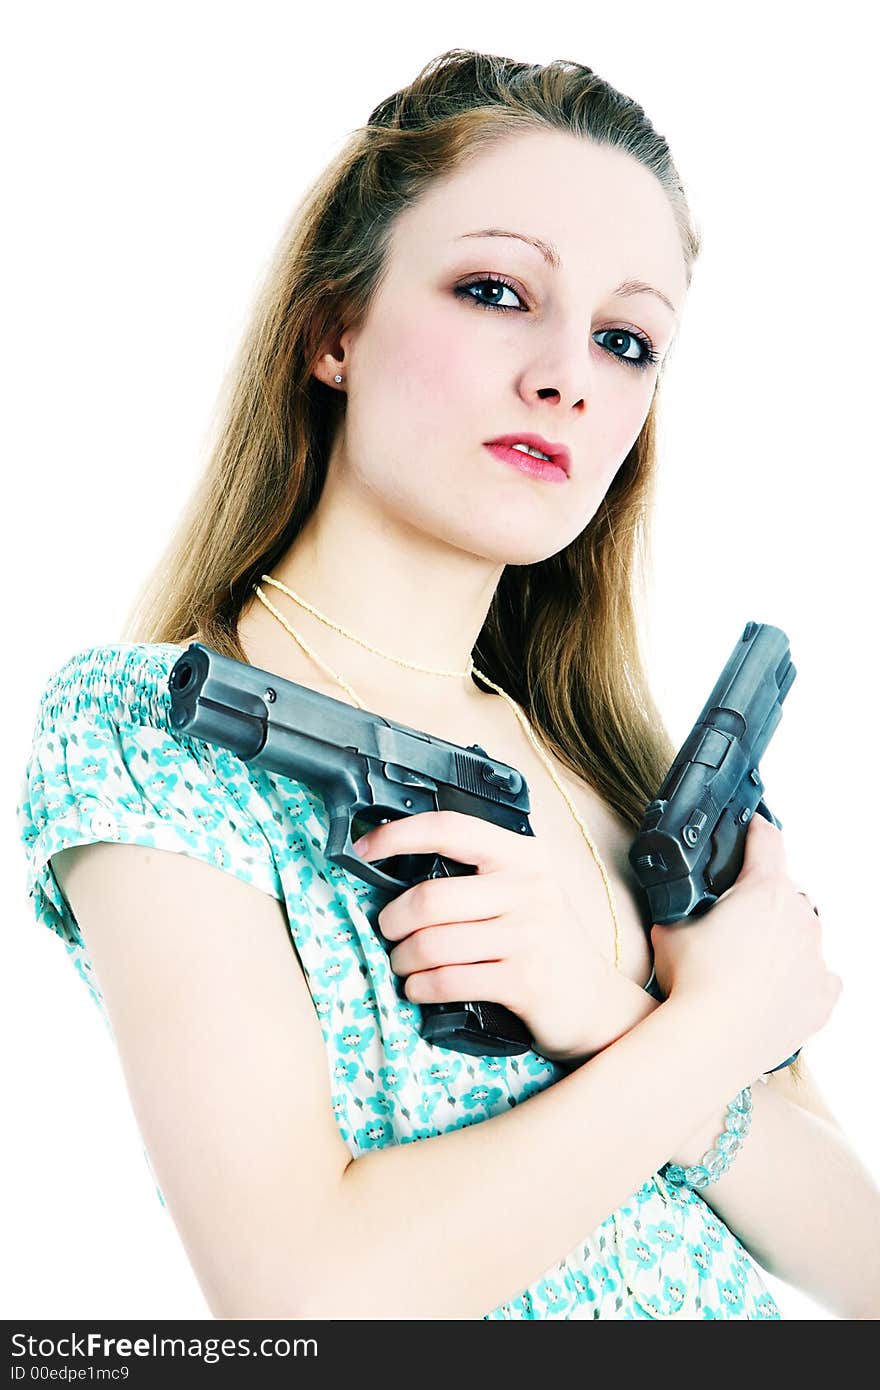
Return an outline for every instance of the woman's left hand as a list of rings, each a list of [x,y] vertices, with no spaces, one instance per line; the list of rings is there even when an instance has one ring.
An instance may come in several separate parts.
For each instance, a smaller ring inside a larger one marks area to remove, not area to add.
[[[592,946],[558,884],[541,841],[461,812],[446,810],[417,813],[376,827],[354,844],[363,859],[377,860],[403,854],[436,854],[478,868],[475,874],[421,881],[397,896],[380,911],[377,923],[386,939],[397,942],[389,957],[392,970],[406,978],[405,996],[418,1003],[493,1001],[508,1008],[528,1026],[535,1051],[554,1061],[581,1059],[603,1046],[591,1031],[613,965]]]

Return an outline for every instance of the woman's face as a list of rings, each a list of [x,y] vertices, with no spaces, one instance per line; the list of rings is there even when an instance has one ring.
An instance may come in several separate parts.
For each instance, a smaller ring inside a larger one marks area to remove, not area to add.
[[[353,489],[392,522],[501,563],[528,564],[557,553],[587,526],[641,429],[652,400],[660,364],[645,360],[652,351],[661,362],[671,342],[687,291],[685,264],[671,207],[655,177],[631,157],[560,132],[528,132],[484,151],[402,214],[395,225],[386,270],[363,324],[340,335],[347,405],[330,462],[336,482]],[[523,430],[569,447],[570,475],[562,484],[533,479],[490,454],[484,442]],[[535,237],[555,247],[561,265],[552,267],[539,250],[512,236],[473,236],[487,227]],[[674,311],[653,293],[621,294],[619,285],[643,280],[671,301]]]

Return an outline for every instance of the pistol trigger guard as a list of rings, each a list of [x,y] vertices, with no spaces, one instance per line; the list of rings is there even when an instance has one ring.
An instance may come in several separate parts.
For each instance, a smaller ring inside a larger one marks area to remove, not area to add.
[[[324,853],[326,858],[364,882],[396,896],[407,890],[410,884],[383,872],[377,864],[385,861],[366,862],[354,851],[351,835],[351,827],[358,813],[363,808],[359,803],[330,813],[329,831]]]
[[[343,807],[342,809],[330,814],[329,831],[325,852],[328,858],[353,853],[351,837],[351,828],[354,818],[354,808]]]

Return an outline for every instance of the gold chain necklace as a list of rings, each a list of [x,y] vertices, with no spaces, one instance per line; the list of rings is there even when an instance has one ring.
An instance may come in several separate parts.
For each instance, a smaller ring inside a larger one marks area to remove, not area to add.
[[[614,969],[620,969],[620,931],[610,882],[605,866],[586,825],[556,774],[552,764],[535,738],[525,715],[517,704],[503,689],[477,668],[470,657],[466,672],[448,672],[411,663],[384,652],[361,639],[328,618],[292,590],[269,575],[262,574],[262,581],[281,590],[325,625],[366,649],[402,667],[448,678],[461,679],[470,678],[472,673],[503,697],[512,710],[531,744],[563,798],[597,865],[605,888],[614,927]],[[254,592],[267,609],[274,615],[303,650],[319,667],[345,690],[358,708],[366,708],[349,683],[327,666],[264,594],[259,585],[255,583]],[[625,1243],[615,1211],[612,1215],[621,1272],[630,1275],[627,1286],[634,1299],[654,1318],[657,1310],[644,1304],[636,1292],[629,1262],[625,1253]],[[661,1314],[663,1318],[693,1318],[694,1296],[700,1287],[691,1269],[685,1281],[690,1298],[685,1297],[682,1307],[677,1311]],[[668,1206],[670,1200],[665,1182],[658,1172],[652,1175],[664,1203]]]
[[[501,688],[475,667],[473,659],[469,658],[468,670],[461,672],[442,671],[408,662],[381,651],[331,621],[281,582],[264,573],[261,580],[280,589],[324,624],[368,650],[398,665],[429,674],[458,679],[470,678],[472,672],[504,698],[513,711],[531,744],[566,803],[588,846],[601,875],[608,901],[614,928],[613,962],[615,969],[620,969],[620,931],[610,882],[605,866],[585,824],[556,774],[552,764],[535,738],[524,714],[515,701]],[[349,694],[359,709],[366,708],[350,685],[323,662],[266,597],[259,585],[254,585],[255,593],[311,658]]]

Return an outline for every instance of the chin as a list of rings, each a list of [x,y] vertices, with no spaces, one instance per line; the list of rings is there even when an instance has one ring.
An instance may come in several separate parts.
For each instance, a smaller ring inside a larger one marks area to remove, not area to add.
[[[562,539],[545,538],[544,544],[537,544],[535,536],[530,536],[527,541],[521,537],[509,536],[497,539],[486,535],[484,529],[481,534],[473,537],[470,542],[464,540],[459,543],[461,547],[497,564],[505,566],[525,566],[537,564],[556,554],[568,544],[571,539],[567,536]]]

